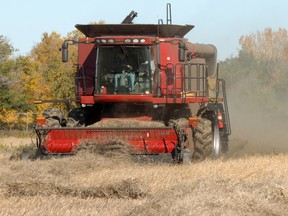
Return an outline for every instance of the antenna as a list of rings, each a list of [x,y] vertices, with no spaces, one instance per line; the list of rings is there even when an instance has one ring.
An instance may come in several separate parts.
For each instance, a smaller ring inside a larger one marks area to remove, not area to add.
[[[171,26],[172,22],[171,7],[171,4],[169,3],[167,3],[166,8],[166,18],[167,24],[170,24]]]

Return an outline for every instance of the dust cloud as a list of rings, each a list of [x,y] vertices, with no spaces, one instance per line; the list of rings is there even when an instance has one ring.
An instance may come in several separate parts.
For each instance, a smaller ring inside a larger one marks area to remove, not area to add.
[[[287,131],[288,111],[284,109],[276,109],[278,104],[271,105],[271,103],[267,103],[268,108],[262,105],[258,105],[257,102],[239,96],[239,94],[231,92],[231,95],[228,91],[228,98],[230,117],[232,130],[232,134],[230,137],[230,150],[229,154],[235,156],[253,155],[258,154],[260,155],[288,153],[288,135]],[[275,111],[268,111],[274,109]],[[275,110],[282,110],[281,112]],[[275,106],[275,109],[272,107]]]

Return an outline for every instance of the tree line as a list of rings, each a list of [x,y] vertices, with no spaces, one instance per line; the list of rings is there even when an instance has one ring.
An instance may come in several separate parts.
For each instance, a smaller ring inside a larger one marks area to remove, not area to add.
[[[10,44],[8,39],[2,35],[0,37],[0,93],[1,97],[0,108],[0,128],[11,128],[18,127],[21,120],[21,115],[19,119],[19,114],[24,113],[30,113],[29,118],[29,122],[33,121],[35,117],[34,113],[41,113],[51,105],[47,104],[35,105],[31,104],[31,100],[45,99],[46,100],[53,99],[74,98],[74,64],[76,64],[77,54],[76,47],[71,46],[70,49],[69,61],[66,65],[61,62],[61,53],[59,49],[65,39],[76,39],[81,36],[76,30],[68,33],[67,37],[63,37],[55,32],[49,33],[43,33],[41,40],[36,46],[34,46],[28,55],[15,57],[16,49]],[[56,106],[62,106],[64,105],[58,104]]]
[[[243,36],[239,39],[240,49],[237,57],[232,57],[220,62],[221,74],[226,80],[230,97],[238,106],[247,107],[247,113],[251,107],[255,110],[264,114],[268,117],[288,117],[287,107],[288,81],[288,33],[286,29],[279,28],[278,30],[274,31],[270,28],[265,28],[267,29],[245,36]]]
[[[61,53],[59,49],[65,39],[77,39],[83,35],[77,30],[69,32],[64,38],[56,32],[48,33],[43,33],[41,41],[33,47],[29,54],[14,57],[17,51],[5,36],[0,34],[0,128],[10,129],[19,124],[19,113],[30,113],[29,117],[29,121],[33,122],[33,113],[42,113],[44,109],[48,108],[52,104],[42,104],[36,106],[28,102],[32,99],[65,99],[74,97],[74,78],[75,66],[77,59],[77,47],[72,45],[69,49],[69,61],[66,65],[61,62]],[[265,109],[269,112],[283,112],[283,114],[288,116],[286,109],[285,109],[288,79],[288,34],[286,29],[279,29],[274,31],[270,28],[249,35],[241,36],[239,40],[240,48],[237,57],[230,57],[225,60],[220,62],[220,75],[226,80],[228,96],[231,98],[236,98],[246,101],[259,105],[260,109]],[[63,106],[63,104],[56,104],[56,106]]]

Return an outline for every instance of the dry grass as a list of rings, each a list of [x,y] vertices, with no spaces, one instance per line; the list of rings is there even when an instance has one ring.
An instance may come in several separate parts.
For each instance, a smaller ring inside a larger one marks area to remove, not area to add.
[[[119,128],[142,128],[149,127],[147,128],[156,127],[163,127],[165,126],[163,122],[150,121],[146,121],[127,119],[115,119],[110,119],[106,120],[100,121],[94,124],[89,126],[90,127],[96,127]]]
[[[23,137],[9,137],[4,134],[0,134],[0,152],[1,152],[0,156],[0,160],[3,159],[7,158],[16,159],[16,158],[20,159],[20,154],[24,152],[28,154],[26,155],[32,155],[36,148],[35,142],[36,140],[31,137],[31,134],[23,135]]]
[[[146,215],[285,215],[288,210],[288,155],[280,155],[249,156],[238,158],[224,158],[217,160],[209,160],[187,165],[173,165],[169,163],[135,163],[125,157],[106,156],[101,150],[84,152],[76,156],[32,161],[26,160],[8,160],[6,149],[1,149],[0,154],[0,215]]]
[[[99,143],[94,140],[84,140],[76,147],[75,151],[79,154],[83,154],[90,153],[104,156],[105,157],[112,157],[129,158],[132,153],[134,152],[132,147],[127,143],[120,139],[114,139],[108,138],[106,139],[108,140],[103,143]]]

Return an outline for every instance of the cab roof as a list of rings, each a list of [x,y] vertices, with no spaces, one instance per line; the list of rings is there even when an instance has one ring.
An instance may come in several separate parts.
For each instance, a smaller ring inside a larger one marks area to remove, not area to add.
[[[166,38],[182,38],[195,26],[191,25],[178,25],[158,24],[160,25],[152,24],[92,24],[84,25],[78,24],[74,26],[80,31],[87,37],[94,38],[92,37],[107,36],[124,36],[126,35],[150,36]]]

